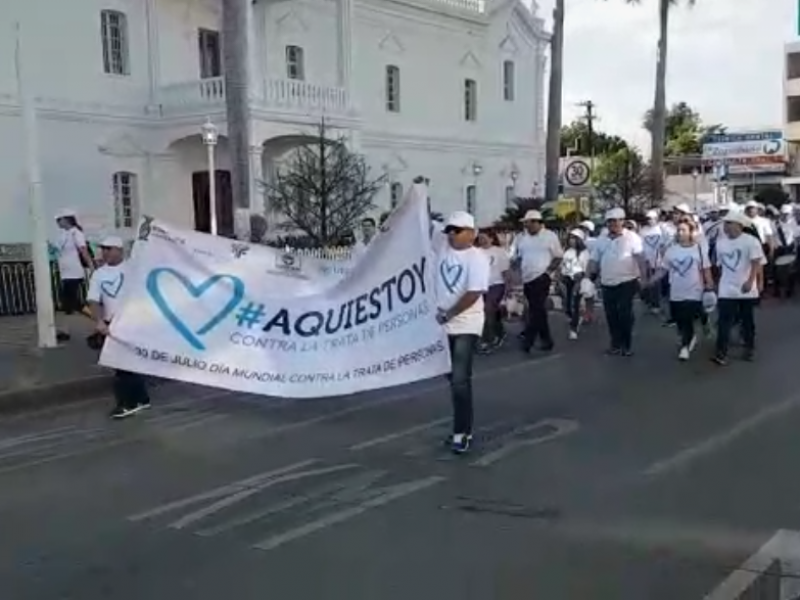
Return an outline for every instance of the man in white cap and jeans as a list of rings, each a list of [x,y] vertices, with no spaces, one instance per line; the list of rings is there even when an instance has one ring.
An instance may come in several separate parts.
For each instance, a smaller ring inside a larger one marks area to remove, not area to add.
[[[445,224],[444,231],[448,241],[437,254],[435,271],[437,306],[437,319],[447,333],[451,358],[451,371],[449,378],[453,411],[453,433],[447,441],[453,453],[462,454],[469,450],[473,431],[473,393],[472,388],[473,360],[477,344],[483,331],[485,318],[483,297],[489,287],[490,265],[485,253],[474,245],[477,232],[474,216],[466,212],[459,211],[450,215]]]
[[[527,304],[527,316],[522,347],[524,352],[530,352],[538,338],[541,342],[540,348],[544,351],[552,351],[554,344],[550,329],[547,303],[550,295],[553,275],[557,270],[563,257],[563,248],[557,235],[544,226],[542,214],[536,210],[529,210],[521,220],[524,231],[516,240],[513,259],[519,263],[523,284],[523,290]]]
[[[632,356],[632,333],[634,322],[634,300],[639,288],[639,280],[646,281],[647,268],[641,236],[623,227],[626,217],[625,211],[619,207],[608,211],[605,216],[608,235],[599,239],[591,254],[588,272],[592,275],[598,274],[602,288],[604,309],[610,337],[610,347],[606,354],[620,356]]]
[[[123,241],[119,237],[111,236],[104,239],[100,245],[104,264],[92,274],[87,295],[90,310],[95,321],[97,335],[105,338],[109,333],[109,327],[120,306],[125,284],[124,249]],[[113,389],[116,405],[111,414],[111,418],[118,419],[129,417],[150,406],[150,400],[144,375],[117,369],[114,376]]]

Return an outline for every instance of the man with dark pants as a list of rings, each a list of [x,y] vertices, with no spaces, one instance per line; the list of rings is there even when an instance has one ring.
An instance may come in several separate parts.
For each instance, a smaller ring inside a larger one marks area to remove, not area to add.
[[[563,249],[556,234],[545,228],[541,212],[530,209],[521,220],[525,231],[516,239],[512,257],[519,265],[523,283],[523,290],[527,304],[527,315],[522,348],[525,353],[530,352],[537,340],[541,340],[540,350],[551,351],[554,345],[550,329],[547,303],[550,293],[553,273],[557,270],[563,257]]]
[[[766,261],[762,246],[756,237],[745,234],[744,229],[752,225],[752,220],[743,214],[731,212],[724,219],[724,235],[719,238],[717,245],[716,259],[720,269],[720,277],[718,293],[718,309],[716,350],[713,361],[722,366],[727,365],[731,329],[738,323],[741,327],[741,334],[744,347],[744,360],[753,360],[755,348],[755,329],[754,310],[761,292],[759,282],[763,281],[763,268]]]
[[[483,330],[485,317],[483,297],[489,286],[490,265],[485,253],[474,246],[476,229],[474,217],[468,213],[461,211],[451,214],[445,225],[444,232],[447,236],[447,243],[437,253],[436,272],[437,319],[447,332],[451,358],[451,373],[449,377],[453,410],[453,434],[447,441],[453,453],[462,454],[469,451],[473,433],[473,401],[472,388],[473,360],[477,344]]]
[[[588,270],[590,275],[599,275],[602,288],[603,303],[610,339],[609,355],[628,356],[632,355],[632,333],[634,322],[634,300],[641,280],[646,280],[647,266],[641,237],[636,233],[624,228],[625,212],[622,208],[613,208],[606,213],[606,223],[608,235],[600,238],[592,250]]]
[[[117,237],[107,237],[100,245],[104,264],[93,273],[90,280],[87,298],[91,312],[96,324],[96,334],[105,338],[109,332],[109,326],[119,308],[124,282],[124,248],[122,240]],[[140,374],[116,369],[113,384],[113,391],[116,404],[110,416],[115,419],[127,418],[150,406],[150,401],[144,376]]]

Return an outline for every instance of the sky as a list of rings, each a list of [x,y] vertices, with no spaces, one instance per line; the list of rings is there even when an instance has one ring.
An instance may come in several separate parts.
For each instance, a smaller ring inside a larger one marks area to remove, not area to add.
[[[706,124],[722,123],[731,131],[741,129],[782,128],[783,45],[787,42],[800,40],[797,30],[797,0],[698,0],[692,9],[685,0],[680,0],[670,17],[667,88],[667,104],[684,101],[697,110]],[[658,0],[642,0],[640,5],[629,5],[623,0],[566,0],[564,90],[564,122],[568,123],[583,110],[575,104],[590,99],[597,105],[598,130],[620,135],[645,151],[649,151],[649,136],[641,127],[642,115],[652,105],[653,99],[658,28]],[[545,19],[551,31],[554,0],[533,0],[538,6],[538,15]]]

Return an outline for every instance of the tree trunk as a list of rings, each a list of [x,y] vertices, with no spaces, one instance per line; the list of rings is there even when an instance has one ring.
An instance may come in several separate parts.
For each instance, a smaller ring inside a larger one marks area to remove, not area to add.
[[[664,166],[666,123],[666,81],[670,0],[659,0],[659,33],[654,102],[653,107],[653,119],[651,137],[651,165],[653,202],[659,206],[664,202],[664,185],[665,175]]]
[[[228,130],[228,145],[231,167],[232,193],[234,208],[248,208],[250,204],[250,165],[249,158],[250,136],[249,125],[250,121],[249,106],[250,69],[248,56],[250,39],[248,12],[248,3],[253,0],[222,0],[222,44],[226,106]]]
[[[551,41],[551,64],[549,84],[547,126],[546,149],[545,198],[548,203],[558,200],[560,145],[560,133],[562,124],[563,66],[564,18],[564,0],[556,0],[553,30]]]

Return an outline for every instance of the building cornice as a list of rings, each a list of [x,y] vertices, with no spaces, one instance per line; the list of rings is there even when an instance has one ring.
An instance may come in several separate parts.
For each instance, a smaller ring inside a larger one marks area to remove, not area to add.
[[[484,153],[491,153],[502,154],[512,152],[518,154],[537,155],[542,151],[534,144],[522,144],[496,139],[479,140],[475,139],[465,139],[403,134],[393,134],[388,132],[364,131],[361,135],[363,144],[375,147],[394,148],[402,148],[406,149],[415,148],[436,151],[450,151],[454,150],[463,151],[478,151]]]

